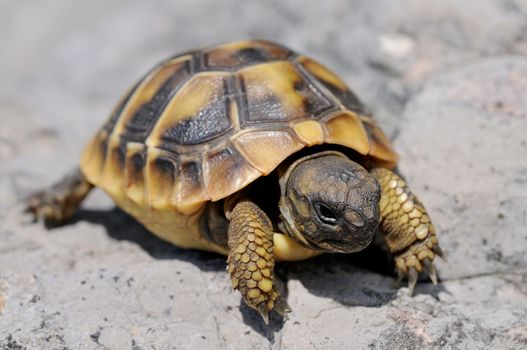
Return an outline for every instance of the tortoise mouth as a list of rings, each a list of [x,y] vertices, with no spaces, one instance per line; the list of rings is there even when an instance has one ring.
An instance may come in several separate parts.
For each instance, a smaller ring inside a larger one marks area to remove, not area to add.
[[[316,246],[326,251],[341,253],[352,253],[360,251],[367,247],[372,240],[366,240],[368,241],[363,240],[361,241],[357,240],[353,241],[349,241],[333,239],[325,239],[316,243]]]

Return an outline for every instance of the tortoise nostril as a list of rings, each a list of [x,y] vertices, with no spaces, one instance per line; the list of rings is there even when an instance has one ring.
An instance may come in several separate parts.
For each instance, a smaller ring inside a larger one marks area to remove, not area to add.
[[[374,236],[375,232],[372,228],[368,225],[364,227],[358,232],[358,236],[364,237],[365,239],[369,239]]]

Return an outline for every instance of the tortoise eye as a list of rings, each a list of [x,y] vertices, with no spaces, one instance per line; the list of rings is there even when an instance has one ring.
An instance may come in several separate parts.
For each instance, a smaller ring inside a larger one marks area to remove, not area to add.
[[[356,211],[352,209],[351,209],[344,211],[344,218],[355,226],[359,228],[364,226],[366,223],[365,219]]]
[[[321,221],[326,224],[331,225],[333,226],[337,224],[337,216],[333,210],[326,205],[322,203],[316,203],[315,205],[315,209],[318,216]]]

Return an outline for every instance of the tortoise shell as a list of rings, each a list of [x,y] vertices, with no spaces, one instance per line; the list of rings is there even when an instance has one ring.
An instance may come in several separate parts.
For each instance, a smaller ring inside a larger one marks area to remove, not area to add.
[[[142,207],[165,210],[175,210],[184,215],[194,213],[208,201],[216,201],[235,193],[261,176],[269,174],[286,158],[306,147],[323,144],[335,144],[347,147],[388,167],[395,166],[397,157],[389,142],[357,98],[335,74],[314,60],[271,42],[253,40],[227,44],[180,54],[159,64],[134,86],[120,102],[107,122],[85,149],[80,166],[88,180],[108,192],[111,196],[134,204],[135,211]]]

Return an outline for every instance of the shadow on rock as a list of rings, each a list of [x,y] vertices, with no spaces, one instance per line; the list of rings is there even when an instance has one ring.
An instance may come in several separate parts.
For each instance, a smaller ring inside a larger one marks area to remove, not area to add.
[[[287,273],[287,280],[298,280],[311,294],[326,298],[330,298],[343,305],[348,306],[380,307],[389,303],[396,298],[398,289],[394,285],[395,280],[394,267],[390,256],[383,251],[380,247],[373,245],[361,252],[347,255],[343,254],[327,254],[302,262],[283,263],[282,267]],[[437,299],[439,293],[445,290],[442,284],[434,285],[423,275],[416,287],[414,294],[428,294]],[[400,287],[406,287],[404,280]]]
[[[162,240],[144,228],[141,224],[115,206],[112,210],[99,210],[79,209],[74,218],[72,224],[77,222],[84,221],[104,226],[109,236],[114,239],[120,241],[127,241],[135,243],[155,259],[166,260],[175,259],[193,263],[203,271],[225,271],[225,257],[218,254],[202,251],[187,249],[182,249]]]
[[[117,207],[110,210],[104,210],[78,209],[73,219],[64,225],[72,225],[79,222],[87,222],[103,226],[110,238],[120,241],[128,241],[136,244],[155,259],[164,260],[170,260],[174,259],[192,263],[204,271],[225,271],[226,258],[218,254],[196,250],[179,248],[159,238],[151,233],[133,218]],[[239,308],[244,322],[257,332],[268,339],[272,344],[275,340],[275,333],[280,331],[286,322],[274,312],[270,312],[270,326],[266,325],[260,315],[254,310],[247,306],[240,295],[240,304]],[[284,281],[284,270],[279,268],[276,274],[278,287],[282,294],[287,299],[287,292]],[[52,226],[48,229],[52,229],[58,226]]]
[[[395,278],[393,262],[390,256],[377,245],[372,245],[362,252],[351,254],[327,254],[304,261],[296,262],[283,262],[276,265],[276,272],[278,287],[283,297],[287,300],[288,292],[283,281],[298,280],[311,294],[321,297],[330,298],[345,306],[380,307],[389,303],[396,298],[397,289],[393,287]],[[155,259],[166,260],[176,259],[192,263],[204,271],[225,271],[225,257],[214,253],[188,249],[182,249],[160,239],[144,228],[141,224],[115,206],[112,210],[99,210],[79,209],[71,224],[84,221],[104,226],[109,236],[115,240],[132,242],[138,245]],[[275,333],[280,331],[286,322],[274,312],[270,312],[270,326],[266,325],[258,313],[246,305],[240,296],[240,312],[244,322],[271,342],[275,342]],[[428,294],[437,299],[440,292],[445,291],[443,284],[434,286],[423,275],[415,290],[415,294]]]
[[[274,312],[271,312],[270,315],[269,326],[265,324],[261,316],[255,310],[251,308],[240,298],[240,304],[239,308],[244,323],[249,326],[255,331],[267,339],[271,343],[275,343],[275,334],[281,330],[285,324],[286,320],[285,320]]]

